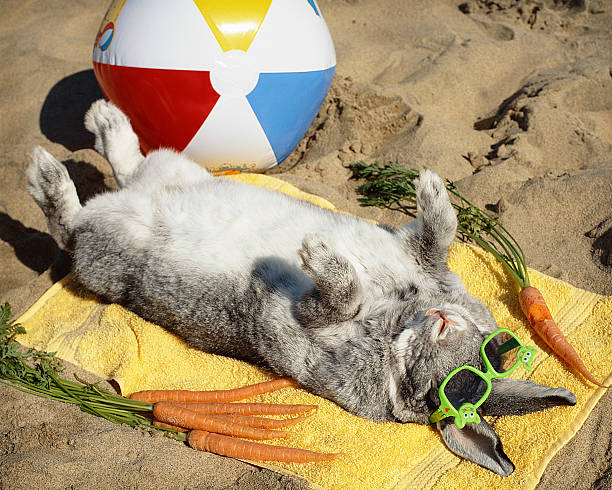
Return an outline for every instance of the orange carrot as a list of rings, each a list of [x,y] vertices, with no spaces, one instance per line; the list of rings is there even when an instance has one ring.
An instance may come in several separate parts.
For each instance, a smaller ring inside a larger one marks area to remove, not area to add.
[[[233,414],[221,414],[217,415],[209,415],[212,417],[221,419],[230,422],[253,427],[268,429],[274,429],[286,427],[297,423],[305,418],[304,416],[282,419],[273,419],[254,416]]]
[[[256,428],[220,420],[179,406],[170,402],[159,402],[154,405],[153,412],[154,418],[162,422],[189,429],[198,429],[239,437],[258,440],[276,438],[286,438],[290,435],[285,432],[276,430]]]
[[[306,418],[303,416],[281,419],[273,419],[247,415],[227,414],[221,414],[217,415],[208,415],[211,417],[235,424],[244,425],[257,428],[268,429],[277,429],[287,427],[293,425]],[[157,420],[153,420],[153,426],[162,427],[178,431],[179,432],[188,432],[188,429]]]
[[[155,403],[159,401],[184,402],[229,402],[236,401],[261,394],[272,392],[287,387],[297,387],[299,384],[290,378],[280,378],[274,380],[229,390],[194,391],[186,390],[147,390],[136,392],[130,395],[130,399],[151,403]]]
[[[339,455],[332,453],[322,453],[295,448],[278,446],[274,446],[237,439],[219,434],[210,433],[203,430],[193,430],[188,433],[187,439],[189,444],[192,448],[199,450],[211,452],[221,455],[254,461],[265,461],[296,462],[300,463],[329,461],[334,459]]]
[[[315,405],[285,404],[257,403],[212,403],[174,402],[172,404],[203,414],[213,415],[220,414],[260,415],[289,415],[307,412],[319,408]]]
[[[179,432],[183,432],[184,433],[189,431],[189,429],[164,422],[158,420],[154,420],[153,423],[154,426],[161,427],[174,430]]]
[[[564,360],[569,366],[573,368],[594,384],[604,388],[609,388],[596,379],[589,371],[577,353],[564,336],[559,328],[554,321],[542,295],[539,290],[531,286],[527,286],[522,289],[519,295],[519,299],[521,307],[531,326],[552,350]]]

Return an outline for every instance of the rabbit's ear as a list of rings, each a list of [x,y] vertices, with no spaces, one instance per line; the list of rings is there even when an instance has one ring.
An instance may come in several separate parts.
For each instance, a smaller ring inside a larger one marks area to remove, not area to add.
[[[469,460],[501,476],[507,476],[513,472],[515,467],[504,452],[501,441],[491,426],[483,419],[478,423],[467,423],[464,428],[460,429],[453,423],[452,419],[448,418],[438,422],[437,426],[447,447],[454,453],[461,457]]]
[[[530,381],[513,379],[506,379],[492,379],[492,391],[481,407],[482,412],[488,415],[519,415],[533,412],[560,405],[575,405],[577,400],[574,394],[564,388],[550,388]]]

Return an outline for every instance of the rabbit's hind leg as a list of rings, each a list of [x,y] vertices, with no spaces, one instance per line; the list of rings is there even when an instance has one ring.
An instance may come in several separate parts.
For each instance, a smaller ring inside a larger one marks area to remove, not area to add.
[[[44,213],[47,220],[49,231],[61,248],[69,249],[72,232],[72,223],[75,216],[81,209],[81,205],[74,184],[69,175],[66,167],[40,146],[36,146],[32,152],[29,166],[26,171],[28,181],[27,188],[28,192]]]
[[[138,138],[134,132],[127,116],[116,106],[112,102],[101,99],[93,103],[85,116],[85,127],[95,135],[95,149],[108,160],[112,168],[115,179],[120,187],[124,187],[130,183],[136,170],[144,159],[140,149]]]
[[[141,152],[138,139],[127,116],[116,106],[112,102],[101,99],[93,103],[85,117],[85,127],[96,136],[95,147],[98,152],[108,160],[112,168],[116,180],[120,188],[137,182],[147,188],[160,185],[169,186],[192,184],[212,177],[205,169],[181,154],[169,149],[161,149],[150,152],[145,159]]]

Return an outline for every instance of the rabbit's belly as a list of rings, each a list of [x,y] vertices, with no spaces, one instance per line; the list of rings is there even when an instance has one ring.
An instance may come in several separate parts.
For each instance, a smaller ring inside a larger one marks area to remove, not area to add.
[[[244,272],[250,270],[263,260],[275,259],[296,267],[300,265],[298,252],[306,235],[314,233],[321,235],[335,248],[335,243],[343,241],[351,225],[333,214],[284,198],[273,195],[248,192],[246,196],[240,194],[234,199],[228,199],[227,195],[217,196],[214,192],[180,195],[177,199],[167,199],[158,207],[157,215],[154,219],[155,228],[151,236],[155,243],[179,260],[195,260],[206,270],[212,272]]]
[[[306,235],[318,234],[331,252],[347,259],[353,266],[364,287],[374,284],[374,291],[385,289],[387,284],[396,283],[399,276],[404,281],[418,284],[423,279],[418,267],[392,233],[375,225],[350,216],[334,213],[281,195],[248,186],[215,181],[179,190],[167,188],[155,189],[147,195],[140,189],[126,189],[114,194],[108,194],[92,199],[80,212],[78,232],[93,250],[104,242],[106,251],[113,250],[138,262],[154,256],[157,263],[167,261],[181,265],[181,269],[210,274],[250,275],[254,272],[270,271],[278,277],[288,275],[306,282],[301,287],[312,284],[301,270],[301,260],[298,252]]]

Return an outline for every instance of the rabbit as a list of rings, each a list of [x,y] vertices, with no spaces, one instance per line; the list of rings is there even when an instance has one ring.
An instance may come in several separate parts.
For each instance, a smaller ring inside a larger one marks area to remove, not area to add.
[[[428,417],[439,405],[438,387],[451,370],[466,363],[483,369],[479,351],[485,337],[499,327],[484,304],[469,294],[459,277],[446,267],[448,248],[455,236],[457,221],[444,183],[433,171],[421,170],[417,185],[417,219],[400,229],[380,226],[346,214],[336,213],[285,195],[221,177],[213,178],[204,168],[172,149],[157,149],[144,157],[129,120],[113,103],[103,100],[95,101],[85,116],[85,127],[95,135],[95,149],[110,162],[119,189],[94,196],[82,207],[66,168],[41,146],[34,149],[26,172],[28,192],[47,217],[48,228],[59,245],[71,253],[73,273],[84,286],[107,301],[117,303],[184,339],[189,345],[205,351],[240,358],[265,367],[280,376],[290,376],[309,391],[333,401],[351,413],[377,421],[428,424]],[[485,420],[459,429],[446,418],[436,424],[449,450],[503,476],[515,470],[495,432]],[[575,395],[563,388],[552,389],[524,380],[496,379],[481,412],[489,415],[522,414],[557,405],[575,405]],[[499,365],[499,357],[494,351],[490,356]]]

